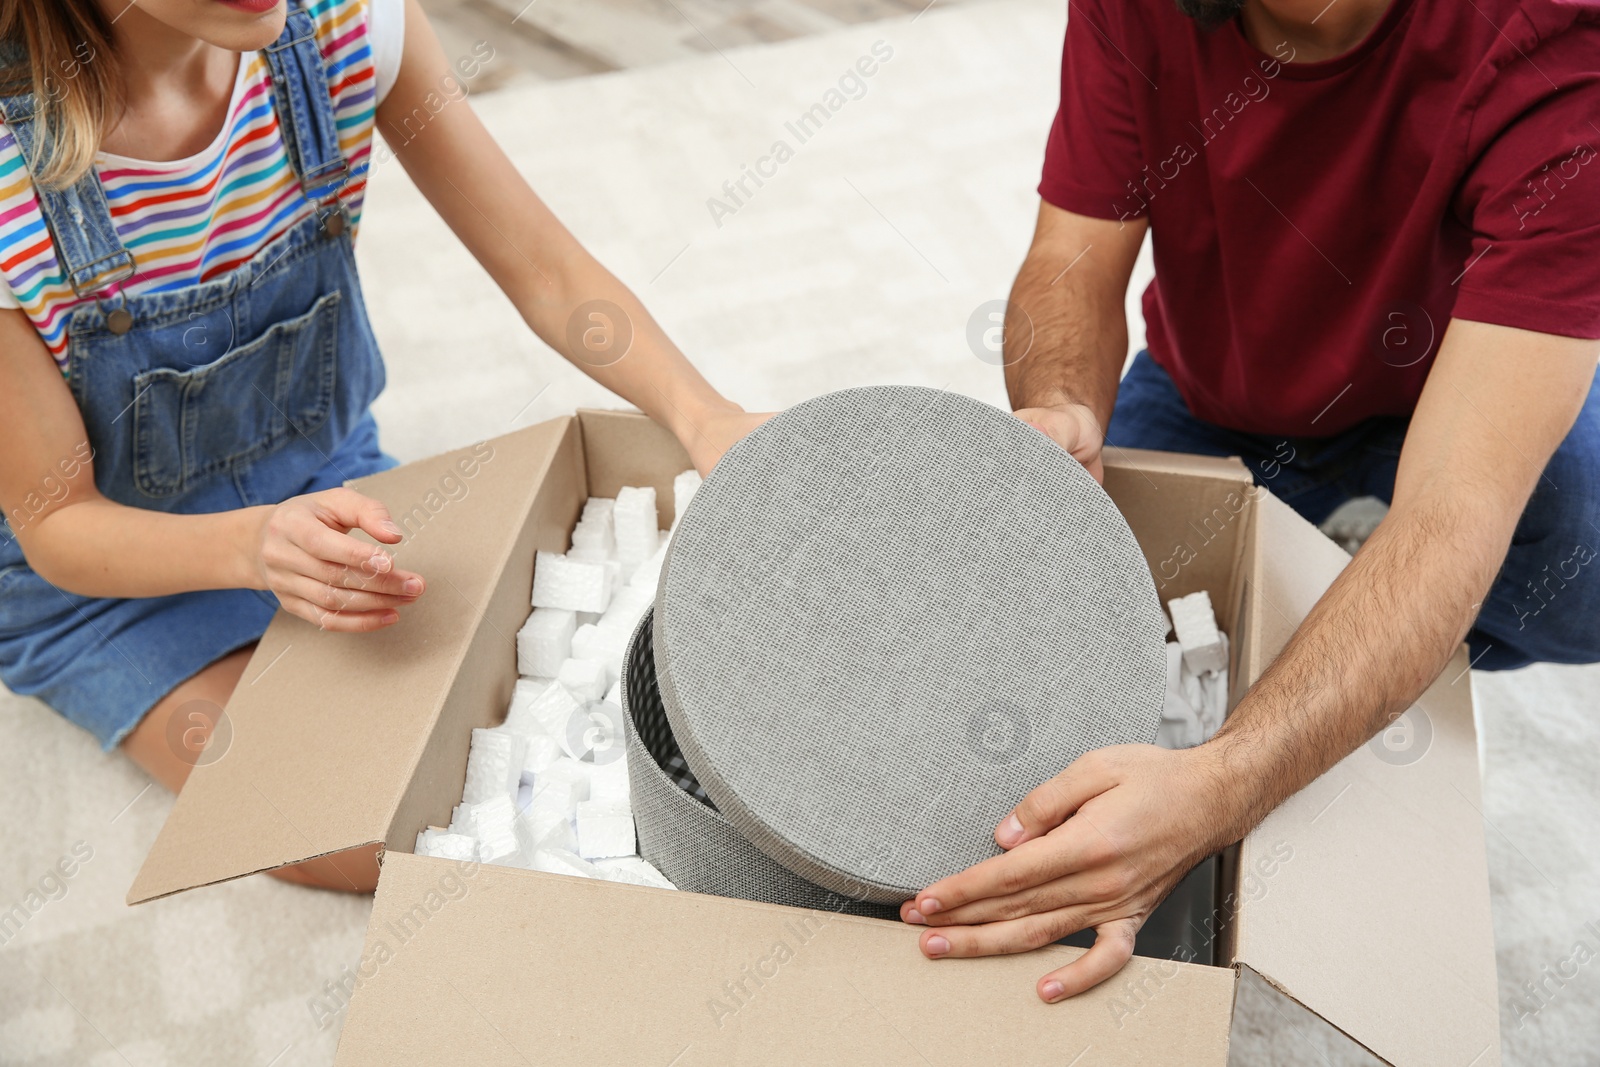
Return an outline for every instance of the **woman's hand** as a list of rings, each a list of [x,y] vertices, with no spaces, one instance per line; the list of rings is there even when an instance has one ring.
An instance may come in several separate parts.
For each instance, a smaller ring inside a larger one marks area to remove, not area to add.
[[[731,405],[703,418],[683,435],[683,443],[694,465],[702,476],[707,475],[728,448],[758,426],[772,417],[773,413],[750,413]]]
[[[349,531],[359,528],[383,544],[396,544],[403,535],[382,504],[347,488],[336,488],[289,499],[280,505],[258,509],[262,514],[250,552],[259,587],[274,592],[284,609],[329,631],[370,632],[398,622],[398,608],[413,602],[425,590],[422,578],[414,573],[396,569],[390,553],[350,536]]]

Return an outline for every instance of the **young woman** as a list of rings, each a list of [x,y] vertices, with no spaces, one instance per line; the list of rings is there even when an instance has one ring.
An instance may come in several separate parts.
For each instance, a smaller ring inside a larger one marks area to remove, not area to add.
[[[392,546],[402,535],[381,506],[340,483],[395,464],[381,449],[369,407],[384,385],[384,370],[366,313],[352,253],[376,122],[418,186],[544,341],[675,432],[703,471],[756,420],[711,390],[627,289],[589,256],[535,196],[474,115],[415,0],[277,0],[0,0],[0,509],[0,676],[14,692],[36,695],[176,791],[190,770],[193,726],[173,715],[192,700],[223,705],[277,606],[336,631],[373,631],[394,624],[427,585],[350,530]],[[569,319],[593,300],[609,301],[630,319],[633,339],[625,359],[586,360],[568,347]],[[285,877],[343,888],[371,888],[376,866],[347,858],[301,865]]]

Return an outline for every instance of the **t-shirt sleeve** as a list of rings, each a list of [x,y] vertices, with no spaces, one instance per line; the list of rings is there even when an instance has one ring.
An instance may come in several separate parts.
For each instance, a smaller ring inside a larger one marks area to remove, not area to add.
[[[405,0],[370,0],[368,36],[374,64],[376,103],[381,104],[395,83],[399,74],[403,52],[405,31]]]
[[[1039,194],[1044,200],[1067,211],[1098,218],[1123,219],[1143,214],[1129,211],[1128,183],[1136,179],[1143,164],[1130,90],[1130,79],[1143,79],[1125,53],[1127,45],[1119,40],[1125,24],[1107,16],[1105,5],[1091,0],[1076,0],[1070,6],[1062,63],[1060,105],[1048,139]]]
[[[7,281],[2,277],[0,277],[0,309],[15,309],[20,308],[20,304],[15,298]]]
[[[1454,317],[1571,337],[1600,338],[1600,130],[1595,123],[1600,105],[1600,27],[1580,26],[1504,70],[1474,119],[1474,132],[1487,124],[1486,142],[1462,181],[1455,212],[1473,236],[1460,281]]]

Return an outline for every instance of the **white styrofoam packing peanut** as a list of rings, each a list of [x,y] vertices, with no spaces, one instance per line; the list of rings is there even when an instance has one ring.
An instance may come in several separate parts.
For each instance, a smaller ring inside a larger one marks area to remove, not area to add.
[[[1228,694],[1228,672],[1226,668],[1195,673],[1184,659],[1179,675],[1179,686],[1184,698],[1194,709],[1201,723],[1202,740],[1209,739],[1220,727],[1226,714]],[[1228,637],[1223,633],[1220,637],[1222,648],[1221,657],[1225,665],[1228,658]]]
[[[562,756],[552,763],[535,781],[535,801],[542,789],[562,784],[570,788],[571,794],[570,805],[589,800],[589,787],[593,766],[568,756]]]
[[[669,538],[664,538],[658,550],[639,566],[629,578],[628,587],[648,590],[653,599],[659,580],[660,572],[663,566]]]
[[[1161,719],[1155,740],[1156,745],[1170,749],[1189,748],[1209,740],[1220,728],[1226,715],[1228,694],[1228,671],[1195,673],[1184,658],[1181,644],[1174,641],[1167,644],[1167,683]],[[1222,634],[1225,655],[1228,638]]]
[[[553,676],[561,661],[569,656],[570,641],[576,626],[574,612],[552,608],[536,608],[520,628],[516,638],[519,675],[527,676]]]
[[[619,749],[607,762],[594,764],[589,776],[589,801],[610,802],[625,805],[630,803],[629,779],[627,762]]]
[[[607,673],[608,678],[620,678],[625,666],[626,650],[626,643],[620,643],[612,648],[606,650],[605,657],[601,661]]]
[[[585,750],[579,760],[568,749],[589,744],[583,716],[598,713],[601,699],[614,706],[603,713],[614,719],[622,700],[620,673],[627,643],[654,598],[670,535],[659,529],[655,490],[649,487],[624,489],[617,500],[590,497],[570,538],[571,550],[564,556],[540,552],[536,561],[534,611],[517,635],[519,678],[503,726],[475,732],[469,755],[467,797],[496,796],[457,806],[448,829],[432,827],[417,836],[417,852],[668,889],[676,888],[651,865],[637,856],[626,762],[617,751],[613,760]],[[673,517],[684,514],[701,480],[689,470],[674,480]]]
[[[502,727],[507,730],[528,737],[536,736],[544,731],[534,714],[534,710],[551,685],[555,684],[552,671],[551,677],[522,677],[515,683],[510,704]]]
[[[587,860],[625,856],[635,854],[635,832],[632,814],[627,804],[604,800],[591,800],[578,803],[576,807],[575,824],[579,847],[579,855]]]
[[[634,627],[637,623],[637,618],[625,626],[619,624],[618,620],[604,616],[592,635],[586,636],[585,649],[586,656],[600,663],[603,668],[607,687],[621,678],[627,645]]]
[[[463,802],[471,804],[481,803],[500,796],[511,797],[516,793],[525,761],[527,740],[515,733],[497,727],[496,729],[472,729],[463,795]]]
[[[452,815],[447,832],[453,834],[462,835],[476,839],[477,831],[473,805],[463,803],[456,806],[452,811]]]
[[[426,845],[419,839],[416,854],[438,858],[462,861],[476,861],[480,859],[478,842],[468,835],[446,832],[434,836]]]
[[[544,848],[576,849],[576,838],[571,825],[572,802],[570,786],[557,784],[535,793],[528,807],[518,815],[516,827],[520,849],[529,862],[537,851]]]
[[[585,624],[574,631],[570,654],[571,659],[586,660],[598,660],[602,651],[599,624]]]
[[[702,482],[700,474],[693,468],[676,475],[673,482],[673,500],[674,516],[672,528],[676,529]]]
[[[516,812],[511,797],[503,796],[471,806],[482,857],[486,862],[493,862],[518,852],[519,843],[515,831]]]
[[[623,487],[618,494],[613,514],[618,559],[630,573],[657,551],[659,546],[660,534],[654,487]]]
[[[609,557],[615,550],[615,540],[609,514],[603,519],[594,519],[586,518],[580,521],[571,534],[571,544],[573,549],[581,548],[599,551],[603,557]]]
[[[1208,592],[1202,591],[1167,601],[1178,642],[1182,647],[1185,664],[1197,674],[1207,671],[1224,671],[1227,667],[1227,654],[1217,625]]]
[[[569,850],[555,848],[538,850],[531,865],[531,869],[544,872],[590,878],[600,878],[600,871],[591,863]]]
[[[521,772],[521,781],[525,784],[532,784],[536,782],[538,774],[548,768],[563,753],[560,741],[546,733],[541,733],[528,739],[526,752]]]
[[[547,607],[575,611],[603,612],[609,603],[613,577],[605,564],[576,561],[555,553],[537,552],[531,602],[534,607]]]
[[[623,752],[624,738],[620,707],[596,701],[585,706],[582,715],[574,721],[561,745],[565,758],[575,759],[584,766],[591,780],[602,765]]]
[[[597,626],[603,629],[608,628],[621,631],[624,636],[628,635],[648,608],[654,603],[655,588],[629,585],[616,592],[610,605]]]
[[[601,877],[610,881],[666,889],[678,888],[648,862],[637,856],[628,856],[595,860],[594,865],[598,870]]]
[[[513,703],[503,726],[506,730],[529,737],[548,735],[559,740],[566,735],[570,718],[583,707],[565,687],[555,680],[526,679],[519,682],[514,690]]]
[[[604,664],[598,659],[575,659],[567,659],[561,666],[557,674],[557,682],[567,689],[581,705],[600,700],[609,684],[609,677]]]

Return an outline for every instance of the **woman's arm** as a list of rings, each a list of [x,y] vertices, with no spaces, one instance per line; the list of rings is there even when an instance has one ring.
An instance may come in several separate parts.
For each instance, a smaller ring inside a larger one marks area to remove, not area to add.
[[[356,526],[387,544],[401,540],[382,505],[345,488],[299,497],[282,504],[200,515],[174,515],[117,504],[98,493],[87,432],[71,392],[33,326],[20,310],[0,310],[0,504],[31,568],[52,584],[81,596],[148,597],[195,590],[233,588],[272,589],[285,608],[331,630],[373,630],[397,620],[396,608],[414,600],[422,588],[419,576],[394,569],[388,553],[347,535]]]
[[[378,125],[410,177],[475,258],[484,266],[538,336],[598,382],[628,400],[677,435],[701,472],[707,472],[726,448],[762,420],[720,396],[667,337],[633,293],[586,252],[527,184],[460,94],[463,90],[417,0],[407,0],[404,53],[397,81],[378,110]],[[578,336],[588,333],[594,342],[587,352],[569,342],[569,323],[582,305],[600,299],[622,309],[626,323],[582,316]],[[632,342],[623,359],[609,344],[618,328],[631,328]]]

